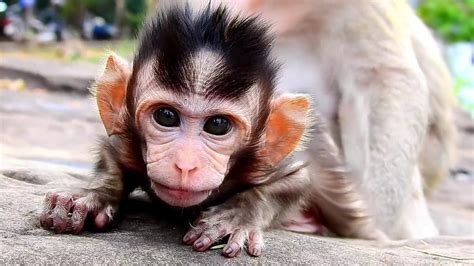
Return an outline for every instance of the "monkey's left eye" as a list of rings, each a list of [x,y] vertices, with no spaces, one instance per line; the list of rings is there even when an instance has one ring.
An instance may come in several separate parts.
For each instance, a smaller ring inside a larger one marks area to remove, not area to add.
[[[163,126],[166,127],[178,127],[180,124],[180,120],[178,115],[176,111],[170,108],[160,108],[153,112],[153,118],[158,124]]]
[[[213,135],[224,135],[229,132],[231,128],[231,124],[229,120],[223,117],[219,116],[214,116],[216,117],[210,117],[205,123],[203,129],[204,131]]]

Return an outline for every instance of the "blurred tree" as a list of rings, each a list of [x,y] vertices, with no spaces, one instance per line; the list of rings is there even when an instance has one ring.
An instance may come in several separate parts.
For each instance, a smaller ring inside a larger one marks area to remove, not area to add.
[[[115,0],[115,20],[114,24],[117,29],[118,29],[119,36],[121,36],[123,32],[124,21],[125,11],[125,0]]]
[[[50,0],[36,0],[36,7],[38,10],[42,10],[48,7],[50,3]]]
[[[105,21],[109,23],[113,23],[115,19],[115,0],[84,0],[87,10],[88,11],[97,16],[99,16],[105,19]]]
[[[474,0],[425,0],[420,2],[417,11],[421,18],[431,27],[435,30],[448,42],[469,41],[474,41]]]
[[[64,0],[64,3],[61,9],[61,14],[66,24],[77,29],[82,29],[82,24],[86,15],[97,16],[102,17],[108,23],[114,24],[119,31],[119,33],[129,33],[133,36],[136,35],[147,15],[155,10],[158,4],[159,0]],[[51,0],[36,0],[36,9],[40,11],[50,6]],[[3,0],[9,4],[14,4],[18,2],[18,0]]]
[[[82,23],[85,15],[86,13],[86,1],[78,0],[66,0],[64,3],[62,10],[62,15],[67,24],[71,25],[79,29],[82,27]]]
[[[147,10],[147,4],[146,0],[126,0],[125,2],[127,12],[126,15],[126,19],[127,23],[130,28],[131,32],[131,34],[135,36],[140,28],[146,16]]]

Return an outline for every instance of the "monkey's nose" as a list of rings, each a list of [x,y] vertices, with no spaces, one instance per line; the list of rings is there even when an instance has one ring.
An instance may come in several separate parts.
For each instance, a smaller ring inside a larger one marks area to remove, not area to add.
[[[182,149],[182,150],[176,153],[173,159],[175,168],[179,173],[181,176],[181,178],[187,178],[187,176],[192,174],[197,171],[196,170],[200,168],[200,158],[197,156],[195,151],[189,150],[185,148]]]
[[[175,163],[175,168],[180,172],[181,176],[188,176],[188,175],[193,173],[194,172],[198,169],[198,165],[196,162],[190,161],[178,161],[176,162]]]

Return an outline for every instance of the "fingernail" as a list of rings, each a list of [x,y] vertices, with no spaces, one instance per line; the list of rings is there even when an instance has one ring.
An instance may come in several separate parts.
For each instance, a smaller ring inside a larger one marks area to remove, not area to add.
[[[201,240],[199,240],[196,244],[195,242],[195,247],[199,249],[203,247],[204,245],[203,241]]]
[[[228,247],[223,251],[227,254],[231,254],[233,252],[233,248],[230,246]]]
[[[185,235],[183,239],[184,242],[187,242],[190,238],[190,236],[189,235]]]

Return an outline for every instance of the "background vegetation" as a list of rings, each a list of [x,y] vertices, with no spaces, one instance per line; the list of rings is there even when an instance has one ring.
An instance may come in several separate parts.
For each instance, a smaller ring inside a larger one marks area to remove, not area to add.
[[[469,41],[474,41],[474,0],[425,0],[420,3],[417,9],[418,15],[446,41],[448,42]]]

